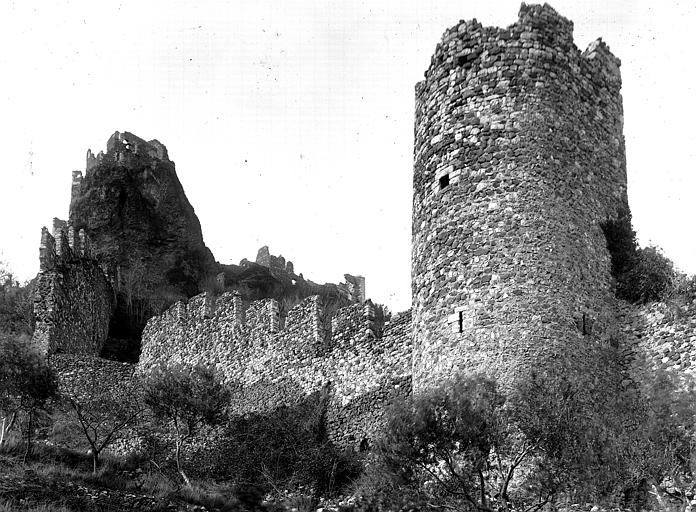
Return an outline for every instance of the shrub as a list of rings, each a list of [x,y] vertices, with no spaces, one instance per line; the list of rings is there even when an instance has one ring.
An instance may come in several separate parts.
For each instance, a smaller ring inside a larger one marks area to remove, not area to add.
[[[33,283],[20,284],[15,278],[13,274],[3,262],[0,262],[0,333],[18,335],[30,335],[33,331],[34,318],[33,315]]]
[[[673,425],[693,424],[693,406],[687,407],[688,399],[651,410],[640,406],[640,395],[628,393],[610,414],[600,413],[607,404],[599,404],[596,397],[586,384],[572,380],[560,372],[556,374],[533,374],[518,382],[515,390],[503,395],[492,380],[479,377],[460,377],[441,387],[395,403],[389,411],[387,429],[355,492],[360,496],[360,507],[375,510],[393,510],[447,508],[488,511],[539,510],[554,503],[560,495],[573,500],[643,504],[646,498],[645,486],[677,461],[685,462],[688,457],[690,434]]]
[[[302,402],[290,407],[281,407],[266,413],[254,413],[232,416],[227,424],[217,431],[215,457],[205,469],[205,473],[232,480],[241,488],[257,487],[263,492],[274,492],[279,489],[297,490],[303,493],[311,492],[315,500],[324,495],[331,495],[343,488],[359,474],[361,464],[356,454],[336,448],[327,438],[324,425],[325,396],[319,392],[305,398]]]
[[[663,255],[659,247],[651,246],[640,249],[637,244],[635,231],[632,229],[630,212],[623,210],[618,214],[616,219],[607,221],[601,225],[607,244],[607,248],[611,257],[611,268],[612,274],[616,281],[616,295],[620,298],[635,303],[644,303],[665,299],[673,289],[677,276],[671,261]]]
[[[638,250],[633,265],[622,277],[617,286],[617,293],[620,297],[635,303],[646,303],[665,299],[673,289],[676,276],[672,261],[666,258],[658,247],[650,246]]]
[[[521,414],[524,404],[508,403],[505,396],[499,392],[494,381],[480,377],[459,377],[450,384],[395,403],[389,413],[386,432],[378,447],[382,463],[393,476],[389,484],[392,488],[411,487],[410,499],[444,505],[449,502],[479,510],[538,510],[551,501],[564,485],[562,466],[565,450],[562,443],[568,440],[566,419],[551,415],[548,420],[555,428],[529,429],[525,432],[520,423],[531,416]],[[573,396],[568,394],[566,402],[572,401]]]
[[[0,336],[0,409],[5,412],[3,416],[0,435],[0,444],[4,439],[8,414],[11,418],[9,428],[19,413],[23,413],[25,417],[25,433],[26,449],[24,455],[25,460],[30,455],[32,447],[32,437],[37,417],[40,413],[45,413],[49,400],[56,395],[57,387],[55,378],[44,357],[37,352],[25,342],[14,336]]]
[[[696,422],[696,389],[692,383],[686,386],[679,382],[679,377],[671,375],[663,371],[658,371],[643,383],[643,395],[646,400],[648,413],[644,425],[644,443],[646,447],[645,466],[647,479],[657,482],[666,477],[679,484],[685,480],[691,480],[694,437],[694,426]]]

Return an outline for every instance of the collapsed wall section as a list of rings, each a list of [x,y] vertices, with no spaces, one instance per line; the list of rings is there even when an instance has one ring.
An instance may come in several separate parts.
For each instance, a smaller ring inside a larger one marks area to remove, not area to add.
[[[186,302],[178,302],[163,314],[150,319],[143,333],[143,345],[137,372],[144,373],[158,364],[181,363],[193,365],[200,363],[213,366],[228,386],[235,391],[234,408],[236,412],[267,412],[281,406],[292,406],[316,391],[328,391],[327,428],[331,439],[343,445],[350,444],[372,436],[381,421],[379,412],[392,397],[410,392],[410,371],[411,349],[410,312],[393,316],[383,324],[370,301],[339,309],[332,318],[327,318],[320,296],[308,297],[290,310],[281,324],[276,300],[269,299],[243,304],[238,294],[225,293],[214,299],[208,294],[199,295]],[[345,413],[352,407],[360,414]]]
[[[595,359],[586,347],[608,343],[616,335],[614,298],[609,256],[600,223],[615,218],[621,208],[627,209],[626,182],[619,62],[602,42],[596,42],[583,54],[573,44],[572,23],[556,13],[550,6],[522,5],[518,21],[508,28],[484,27],[474,20],[460,23],[445,33],[422,82],[416,85],[412,268],[414,331],[413,376],[415,389],[422,389],[461,371],[488,373],[503,379],[528,374],[531,369],[588,365]]]
[[[55,218],[53,235],[44,227],[42,231],[40,251],[40,266],[34,298],[34,309],[36,324],[33,341],[40,350],[50,354],[58,352],[99,355],[106,340],[113,306],[113,292],[110,284],[96,261],[90,258],[89,242],[83,230],[78,231]]]

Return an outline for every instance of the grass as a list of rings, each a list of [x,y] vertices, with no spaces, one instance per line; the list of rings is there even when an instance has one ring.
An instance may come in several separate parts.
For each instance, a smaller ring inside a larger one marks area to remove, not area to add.
[[[37,512],[71,512],[79,510],[102,510],[95,507],[84,509],[84,505],[61,495],[65,484],[72,483],[95,491],[108,490],[131,494],[150,497],[162,503],[162,510],[166,510],[166,502],[183,502],[222,512],[244,510],[230,487],[207,482],[194,482],[191,488],[182,487],[143,461],[135,459],[129,460],[106,456],[102,458],[101,465],[97,473],[92,475],[90,456],[73,450],[39,443],[35,445],[31,456],[25,465],[21,463],[25,445],[20,439],[10,438],[0,448],[0,474],[10,481],[15,481],[19,487],[14,491],[3,493],[0,488],[0,512],[20,511]],[[139,468],[137,478],[131,475]]]
[[[33,504],[26,502],[18,502],[14,500],[8,501],[0,498],[0,512],[73,512],[73,509],[71,509],[59,504]]]

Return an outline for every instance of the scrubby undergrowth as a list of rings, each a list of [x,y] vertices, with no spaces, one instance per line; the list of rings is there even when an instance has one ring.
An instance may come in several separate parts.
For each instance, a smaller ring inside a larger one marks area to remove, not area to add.
[[[162,511],[278,511],[288,510],[282,502],[276,505],[262,503],[264,499],[260,494],[211,481],[193,481],[191,487],[182,487],[161,472],[159,467],[152,462],[137,458],[125,459],[108,456],[96,475],[91,472],[91,459],[89,455],[41,443],[35,448],[32,460],[23,465],[21,460],[24,447],[21,441],[11,437],[0,449],[0,512],[24,510],[39,512],[113,512],[126,510],[155,512]]]

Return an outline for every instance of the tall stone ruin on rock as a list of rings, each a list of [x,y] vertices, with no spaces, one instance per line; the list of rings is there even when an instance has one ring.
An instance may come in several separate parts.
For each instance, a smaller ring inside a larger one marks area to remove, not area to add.
[[[522,5],[517,22],[508,28],[484,27],[476,21],[464,21],[445,32],[422,82],[416,85],[416,101],[412,243],[412,281],[414,338],[413,369],[414,389],[421,389],[462,371],[486,372],[505,380],[537,368],[590,364],[598,354],[582,354],[605,346],[614,334],[616,304],[606,241],[600,225],[628,208],[619,61],[599,39],[582,54],[573,43],[572,24],[548,5]]]

